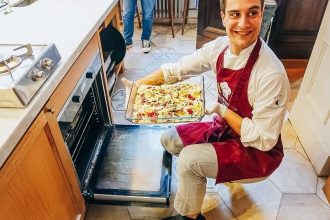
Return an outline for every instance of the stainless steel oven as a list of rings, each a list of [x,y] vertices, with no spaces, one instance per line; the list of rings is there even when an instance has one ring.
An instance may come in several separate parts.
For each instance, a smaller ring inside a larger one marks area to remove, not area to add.
[[[105,203],[114,204],[143,204],[155,206],[169,205],[171,174],[171,157],[164,150],[159,141],[160,135],[165,128],[156,126],[152,127],[126,125],[113,125],[106,109],[106,93],[103,89],[101,73],[101,61],[99,53],[97,53],[81,77],[59,114],[57,119],[64,139],[76,170],[77,176],[79,180],[82,194],[87,202]]]

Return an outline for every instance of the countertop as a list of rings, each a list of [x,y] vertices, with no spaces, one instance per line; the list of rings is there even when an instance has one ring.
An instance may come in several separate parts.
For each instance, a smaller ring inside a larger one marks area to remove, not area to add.
[[[12,7],[12,12],[9,14],[0,13],[0,25],[1,29],[0,40],[0,44],[12,43],[19,44],[29,43],[34,44],[55,43],[59,51],[62,58],[61,62],[27,106],[21,109],[9,108],[0,108],[0,167],[5,161],[49,98],[55,89],[104,20],[108,14],[115,6],[118,0],[99,0],[95,1],[85,0],[39,0],[28,6],[24,7]]]

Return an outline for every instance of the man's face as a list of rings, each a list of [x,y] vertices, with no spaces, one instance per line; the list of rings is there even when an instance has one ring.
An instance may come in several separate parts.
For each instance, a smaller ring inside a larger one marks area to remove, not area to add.
[[[226,28],[226,32],[230,40],[230,46],[231,52],[237,55],[241,52],[240,51],[254,43],[258,38],[261,26],[262,18],[262,13],[263,13],[260,0],[226,0],[226,6],[225,13],[221,12],[221,15],[224,27]]]

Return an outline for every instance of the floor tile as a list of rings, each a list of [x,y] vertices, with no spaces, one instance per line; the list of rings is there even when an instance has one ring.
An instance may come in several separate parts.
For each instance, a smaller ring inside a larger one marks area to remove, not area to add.
[[[211,211],[217,208],[223,202],[217,192],[211,193],[212,192],[207,192],[204,198],[201,210],[201,213],[206,213]]]
[[[132,206],[128,206],[127,208],[129,213],[131,217],[131,219],[142,219],[140,220],[149,219],[161,219],[171,215],[174,211],[173,205],[175,196],[177,189],[177,180],[174,178],[172,178],[171,183],[171,187],[170,206],[168,207],[152,207]]]
[[[125,89],[119,89],[121,90],[116,90],[112,95],[111,101],[111,105],[114,111],[125,111],[125,104],[126,94]]]
[[[294,148],[294,149],[300,153],[303,157],[309,161],[310,161],[310,160],[307,155],[306,152],[303,147],[299,139],[297,138]]]
[[[228,208],[223,201],[222,203],[221,201],[220,205],[213,209],[209,211],[202,214],[202,215],[206,217],[207,220],[236,220],[236,219]],[[172,216],[179,214],[174,210],[172,214]]]
[[[294,148],[295,145],[298,137],[293,128],[289,120],[287,119],[286,118],[282,127],[281,133],[281,137],[283,145],[283,147],[287,149],[288,148]]]
[[[330,220],[330,208],[320,199],[314,194],[284,194],[282,200],[281,206],[278,215],[277,220],[309,220],[313,219],[322,220]]]
[[[217,85],[214,79],[209,78],[206,74],[204,77],[205,94],[206,98],[206,102],[213,100],[216,100],[217,98]]]
[[[172,38],[172,32],[170,27],[166,25],[155,25],[157,26],[153,26],[153,32],[157,34],[158,35],[170,35]],[[175,33],[179,30],[179,26],[177,24],[175,27]]]
[[[171,214],[173,211],[173,209],[156,207],[151,207],[133,206],[129,206],[127,207],[130,215],[131,215],[131,219],[135,220],[139,219],[140,220],[150,220],[148,219],[156,220],[164,218],[167,216],[171,215]]]
[[[186,25],[184,29],[184,33],[182,36],[181,31],[183,30],[180,30],[180,31],[176,33],[176,38],[177,38],[182,41],[189,40],[194,40],[195,42],[197,33],[197,28],[196,26],[198,25]]]
[[[206,217],[207,220],[236,220],[236,219],[226,205],[222,202],[218,207],[207,212],[202,214]]]
[[[114,111],[112,115],[113,117],[113,121],[112,119],[113,124],[124,125],[137,125],[132,123],[126,119],[125,118],[124,111]]]
[[[123,85],[123,84],[120,79],[124,77],[128,79],[129,80],[133,81],[139,78],[146,76],[149,73],[147,72],[143,69],[142,70],[140,69],[127,69],[127,68],[125,65],[124,72],[119,75],[119,79],[116,83],[116,84]],[[115,90],[117,88],[116,86]],[[123,88],[125,87],[120,87]]]
[[[173,60],[173,59],[177,57],[177,53],[176,52],[173,48],[169,47],[158,47],[154,49],[149,53],[154,57],[155,60],[160,61],[158,60],[163,60],[168,62]]]
[[[289,98],[288,110],[291,111],[292,107],[297,96],[300,88],[301,83],[303,79],[303,77],[301,77],[301,78],[294,81],[290,83],[291,91]]]
[[[182,42],[179,39],[171,37],[173,36],[171,35],[159,35],[155,36],[152,40],[152,42],[158,47],[166,47],[170,45],[173,46],[173,45],[179,43],[177,42]]]
[[[317,187],[316,191],[316,195],[326,204],[330,207],[330,205],[326,197],[325,197],[324,193],[322,189],[323,188],[325,183],[327,179],[327,177],[318,177]]]
[[[87,205],[87,213],[85,219],[86,220],[130,220],[131,218],[127,209],[126,206],[118,206],[106,205],[102,205],[90,204],[92,205]]]
[[[280,205],[282,193],[267,179],[259,182],[247,184],[231,183],[222,184],[218,192],[220,196],[231,211],[237,219],[241,219],[243,220],[247,219],[256,220],[261,219],[259,220],[265,219],[269,220],[276,219],[277,211]]]
[[[207,187],[206,189],[208,193],[217,193],[220,187],[220,184],[216,184],[215,185],[216,179],[211,178],[207,178]]]
[[[295,150],[293,149],[284,149],[284,156],[283,160],[281,164],[269,178],[280,190],[283,193],[315,193],[316,189],[317,177],[315,172],[310,162]]]
[[[161,68],[161,64],[162,66],[163,64],[171,62],[173,60],[160,60],[158,61],[158,60],[152,63],[148,66],[145,69],[146,72],[151,73],[152,73],[157,70]]]
[[[142,41],[140,40],[134,40],[133,42],[133,46],[130,48],[126,50],[126,57],[129,54],[140,54],[144,53],[142,51]],[[153,43],[152,45],[151,43],[152,48],[154,47]],[[128,60],[128,58],[127,60],[125,56],[125,61]]]
[[[124,65],[126,69],[138,69],[142,70],[144,69],[153,62],[155,61],[151,54],[141,54],[129,53],[131,54],[126,54],[126,57],[124,61]]]

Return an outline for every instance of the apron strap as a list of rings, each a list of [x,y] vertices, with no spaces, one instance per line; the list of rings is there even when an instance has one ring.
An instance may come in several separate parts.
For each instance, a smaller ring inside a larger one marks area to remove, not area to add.
[[[240,97],[245,86],[249,81],[249,78],[252,71],[253,67],[257,60],[259,56],[259,52],[261,47],[261,41],[259,36],[257,42],[252,51],[245,66],[240,75],[240,77],[238,83],[233,92],[232,96],[230,100],[229,106],[230,106],[232,110],[237,111],[237,107],[239,100]]]
[[[227,45],[221,52],[218,57],[216,67],[217,70],[221,70],[223,67],[224,54],[227,49],[228,49],[229,45]],[[217,74],[218,76],[218,73]]]

